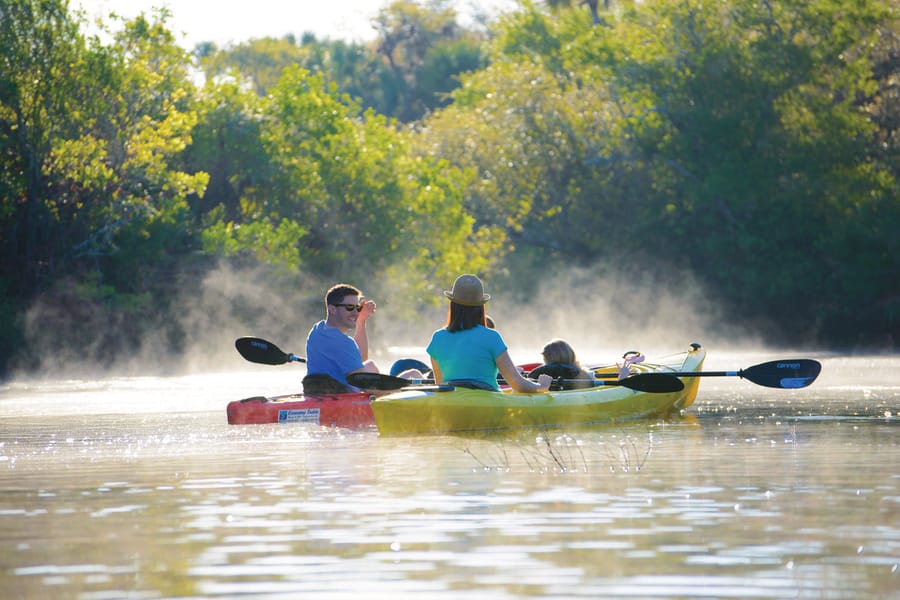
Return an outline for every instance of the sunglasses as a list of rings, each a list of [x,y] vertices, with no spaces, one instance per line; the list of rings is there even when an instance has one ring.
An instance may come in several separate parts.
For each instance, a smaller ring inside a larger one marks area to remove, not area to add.
[[[361,312],[363,305],[359,304],[342,303],[340,304],[334,304],[332,306],[343,307],[349,312],[355,311]]]

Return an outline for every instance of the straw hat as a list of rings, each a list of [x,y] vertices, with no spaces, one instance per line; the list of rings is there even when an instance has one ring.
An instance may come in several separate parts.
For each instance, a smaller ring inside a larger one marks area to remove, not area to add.
[[[484,293],[482,281],[476,276],[469,274],[465,274],[460,276],[455,280],[452,291],[443,290],[443,294],[452,301],[465,306],[481,306],[490,300],[490,295]]]

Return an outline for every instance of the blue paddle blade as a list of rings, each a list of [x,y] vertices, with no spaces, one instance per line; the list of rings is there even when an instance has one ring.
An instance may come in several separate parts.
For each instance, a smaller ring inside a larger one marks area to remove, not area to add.
[[[767,387],[786,389],[796,389],[806,387],[815,381],[821,371],[821,364],[817,361],[810,359],[783,359],[752,366],[739,372],[739,376],[759,385]]]

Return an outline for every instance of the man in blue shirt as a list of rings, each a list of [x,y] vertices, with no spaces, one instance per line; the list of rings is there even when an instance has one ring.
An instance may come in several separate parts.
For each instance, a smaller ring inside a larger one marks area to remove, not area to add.
[[[377,365],[368,358],[368,343],[366,322],[376,311],[376,303],[363,297],[359,289],[347,284],[337,284],[329,289],[325,296],[326,312],[326,319],[315,324],[308,334],[306,347],[307,367],[307,375],[328,375],[354,391],[345,379],[348,374],[358,372],[379,373]],[[347,334],[352,330],[353,336]]]

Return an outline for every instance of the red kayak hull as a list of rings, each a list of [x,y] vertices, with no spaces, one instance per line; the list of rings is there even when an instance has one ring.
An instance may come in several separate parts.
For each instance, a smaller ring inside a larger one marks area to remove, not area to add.
[[[356,393],[325,395],[310,395],[298,394],[266,398],[261,396],[229,402],[226,411],[229,424],[307,423],[325,426],[345,427],[349,428],[371,426],[375,423],[371,405],[371,394],[360,392]]]

